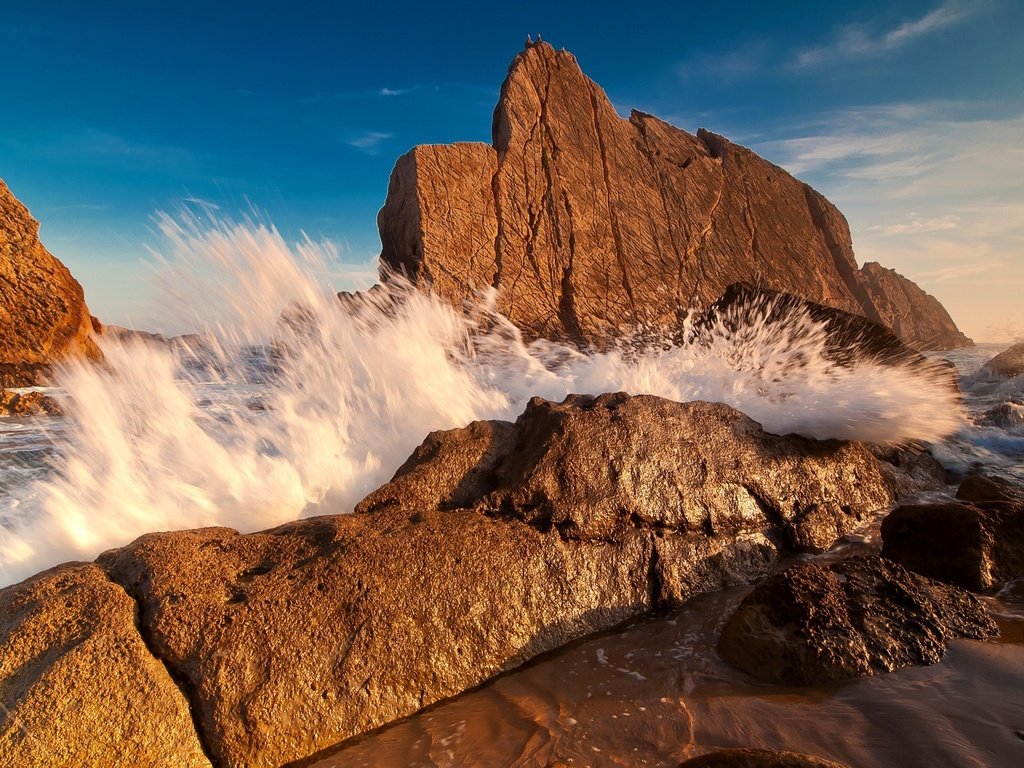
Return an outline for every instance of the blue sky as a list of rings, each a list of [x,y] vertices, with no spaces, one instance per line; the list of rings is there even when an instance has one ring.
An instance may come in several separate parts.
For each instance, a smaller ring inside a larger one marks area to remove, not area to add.
[[[255,206],[292,239],[306,233],[335,240],[347,262],[370,265],[379,249],[375,221],[395,158],[415,144],[489,139],[490,116],[509,62],[530,33],[574,52],[586,73],[604,87],[622,115],[636,106],[690,131],[704,126],[756,150],[808,181],[839,205],[851,222],[858,259],[895,267],[941,299],[964,330],[981,341],[1024,337],[1024,39],[1024,4],[1011,0],[942,0],[845,3],[666,3],[661,6],[595,2],[484,4],[273,2],[218,3],[0,2],[0,175],[41,221],[43,241],[83,283],[91,310],[105,321],[151,328],[146,246],[161,246],[152,221],[154,212],[209,202],[231,216]]]

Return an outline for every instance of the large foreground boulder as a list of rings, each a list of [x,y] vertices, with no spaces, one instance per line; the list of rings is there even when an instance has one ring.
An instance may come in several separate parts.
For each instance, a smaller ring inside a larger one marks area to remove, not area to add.
[[[27,386],[46,380],[51,365],[67,357],[82,356],[98,359],[99,351],[93,339],[93,322],[85,303],[82,288],[63,264],[48,252],[38,239],[39,226],[22,203],[16,199],[4,183],[0,180],[0,388]]]
[[[1024,576],[1024,503],[1019,490],[1010,485],[972,480],[966,495],[974,500],[959,500],[937,503],[901,504],[884,519],[882,525],[883,555],[922,575],[981,592],[997,588],[1014,578]]]
[[[791,567],[764,580],[744,599],[723,630],[719,648],[724,659],[755,677],[774,683],[801,685],[824,683],[887,672],[905,666],[937,663],[944,655],[948,641],[957,638],[982,639],[996,635],[998,630],[979,601],[971,593],[915,575],[894,562],[877,557],[847,559],[833,564],[809,563]]]
[[[430,435],[389,483],[362,501],[355,514],[302,520],[267,532],[245,535],[223,528],[148,535],[99,559],[100,566],[138,602],[138,628],[150,651],[167,666],[189,700],[202,739],[216,765],[275,766],[298,760],[466,690],[557,646],[692,595],[759,577],[793,549],[823,548],[902,495],[941,483],[941,471],[925,454],[905,454],[897,466],[864,445],[765,434],[755,422],[725,405],[616,395],[570,397],[560,405],[535,398],[515,424],[493,420]],[[82,727],[75,738],[89,740],[90,729]]]
[[[846,768],[840,764],[820,757],[786,751],[745,748],[734,748],[714,751],[691,759],[681,764],[677,768]]]
[[[162,663],[150,652],[136,628],[136,603],[96,565],[72,564],[50,570],[0,592],[0,766],[102,766],[110,768],[209,767],[190,717],[189,705]]]
[[[639,111],[622,120],[602,89],[583,75],[573,55],[538,41],[514,58],[494,112],[491,145],[476,143],[416,147],[397,161],[379,217],[382,277],[399,272],[459,306],[487,287],[499,288],[498,308],[531,339],[542,337],[598,347],[641,326],[673,326],[693,304],[709,305],[731,284],[741,281],[793,294],[883,323],[913,294],[915,314],[899,313],[900,335],[911,345],[924,341],[942,348],[969,344],[937,303],[918,299],[916,286],[905,279],[872,281],[873,295],[855,261],[847,220],[824,196],[749,150],[701,128],[695,136]]]

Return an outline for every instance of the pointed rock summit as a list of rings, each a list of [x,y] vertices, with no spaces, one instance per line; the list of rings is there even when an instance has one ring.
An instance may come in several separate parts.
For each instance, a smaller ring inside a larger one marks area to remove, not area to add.
[[[713,303],[731,283],[744,282],[794,294],[891,326],[909,343],[935,348],[969,345],[935,299],[905,307],[905,294],[892,290],[890,281],[870,281],[858,270],[847,222],[835,206],[810,187],[749,150],[701,128],[695,136],[639,111],[620,119],[604,91],[584,75],[573,55],[539,41],[529,43],[511,64],[493,116],[492,142],[417,146],[397,161],[378,221],[382,241],[381,272],[399,271],[457,305],[489,286],[499,287],[499,307],[530,339],[542,337],[598,346],[640,324],[669,325],[691,305]],[[898,278],[923,296],[931,299],[908,280]]]
[[[39,224],[30,215],[26,208],[10,191],[0,179],[0,388],[34,385],[45,379],[50,365],[66,357],[83,355],[97,359],[100,353],[93,339],[93,322],[85,303],[83,289],[63,264],[48,252],[38,239]]]

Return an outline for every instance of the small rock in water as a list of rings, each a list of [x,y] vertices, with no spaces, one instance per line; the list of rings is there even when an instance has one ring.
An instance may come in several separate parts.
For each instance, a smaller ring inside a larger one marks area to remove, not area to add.
[[[981,372],[1000,378],[1013,378],[1024,373],[1024,343],[1018,343],[992,358],[982,366]]]
[[[991,426],[1009,430],[1024,427],[1024,404],[1014,401],[1008,401],[989,409],[982,414],[978,422],[981,426]]]
[[[937,663],[943,656],[948,641],[955,638],[981,639],[997,635],[997,628],[978,599],[965,591],[915,575],[898,564],[876,557],[854,558],[829,565],[810,563],[793,566],[764,580],[738,607],[723,631],[718,650],[727,661],[754,676],[773,683],[805,685],[836,681],[886,672],[906,666]]]

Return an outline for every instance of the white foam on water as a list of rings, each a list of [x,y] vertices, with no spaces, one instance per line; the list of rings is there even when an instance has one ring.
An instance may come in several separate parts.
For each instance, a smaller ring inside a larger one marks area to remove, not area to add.
[[[167,241],[161,257],[166,312],[205,333],[199,350],[103,340],[107,366],[70,364],[60,376],[70,414],[50,475],[0,497],[0,585],[67,559],[87,559],[147,532],[223,524],[249,532],[312,514],[348,512],[362,496],[387,481],[429,431],[462,426],[475,419],[514,419],[532,395],[559,400],[568,394],[619,391],[653,394],[680,401],[709,400],[733,404],[772,432],[880,442],[936,441],[960,428],[964,416],[945,378],[908,366],[891,366],[867,358],[842,368],[826,359],[824,327],[802,314],[767,323],[768,308],[736,332],[721,324],[683,346],[587,354],[549,341],[525,345],[514,327],[496,313],[494,293],[481,295],[479,305],[464,314],[425,293],[399,288],[403,301],[369,300],[357,314],[344,311],[323,277],[337,271],[336,248],[307,240],[291,248],[271,225],[255,221],[200,223],[161,216],[157,222]],[[253,350],[270,342],[281,352],[279,371],[254,378]],[[202,374],[182,375],[183,361],[194,353],[207,363]],[[262,409],[248,407],[257,395]]]

